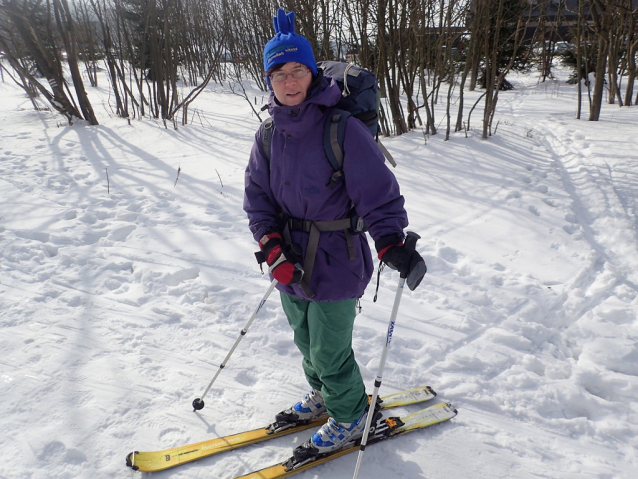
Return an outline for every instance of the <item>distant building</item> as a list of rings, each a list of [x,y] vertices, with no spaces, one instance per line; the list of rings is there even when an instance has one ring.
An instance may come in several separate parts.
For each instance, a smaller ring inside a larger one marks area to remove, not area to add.
[[[548,35],[547,40],[560,41],[570,41],[575,31],[578,22],[579,8],[580,0],[529,0],[531,8],[530,16],[527,25],[526,38],[532,38],[541,24]],[[589,2],[585,1],[583,4],[583,13],[585,18],[589,19]]]

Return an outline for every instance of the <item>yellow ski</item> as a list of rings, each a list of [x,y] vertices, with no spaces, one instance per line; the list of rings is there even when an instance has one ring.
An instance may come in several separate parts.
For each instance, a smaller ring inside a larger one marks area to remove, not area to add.
[[[325,423],[329,416],[325,415],[306,424],[294,426],[279,432],[269,433],[269,426],[224,437],[207,440],[192,444],[158,451],[142,452],[135,451],[128,454],[126,458],[126,465],[136,470],[147,472],[153,472],[170,468],[199,459],[278,437],[290,434],[314,427],[319,427]],[[414,388],[382,397],[381,410],[419,403],[433,399],[437,395],[429,386]]]
[[[423,428],[446,421],[456,416],[457,412],[449,403],[440,403],[404,417],[396,418],[387,418],[381,422],[381,428],[377,426],[377,431],[383,429],[381,433],[376,433],[368,439],[367,446]],[[282,463],[253,472],[234,479],[280,479],[288,477],[360,449],[359,445],[354,445],[339,450],[315,460],[297,465],[292,458]]]

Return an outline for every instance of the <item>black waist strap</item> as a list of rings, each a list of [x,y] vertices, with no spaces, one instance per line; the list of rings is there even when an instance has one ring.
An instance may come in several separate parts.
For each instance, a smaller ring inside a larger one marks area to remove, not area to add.
[[[326,221],[316,221],[292,218],[288,218],[284,230],[284,240],[289,245],[291,244],[290,231],[302,231],[310,234],[303,267],[304,274],[300,285],[308,297],[313,298],[315,295],[310,288],[310,282],[312,275],[318,247],[321,232],[340,231],[344,231],[346,238],[349,256],[351,260],[355,259],[355,252],[351,229],[351,218],[345,218],[340,220]]]

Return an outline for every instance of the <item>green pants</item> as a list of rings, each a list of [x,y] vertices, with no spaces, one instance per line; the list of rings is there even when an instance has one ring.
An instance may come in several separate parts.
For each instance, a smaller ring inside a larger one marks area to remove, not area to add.
[[[337,421],[347,423],[358,419],[367,405],[368,401],[363,380],[352,350],[352,335],[355,316],[356,299],[334,302],[315,302],[302,300],[281,292],[282,307],[294,332],[294,341],[304,357],[303,368],[308,381],[313,388],[322,392],[328,413]]]

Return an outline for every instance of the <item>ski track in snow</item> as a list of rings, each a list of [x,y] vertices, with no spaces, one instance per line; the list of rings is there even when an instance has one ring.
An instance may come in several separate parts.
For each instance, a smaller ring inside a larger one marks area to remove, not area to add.
[[[275,293],[269,300],[206,399],[206,408],[195,414],[189,404],[202,393],[268,286],[251,257],[255,248],[241,207],[243,171],[257,122],[239,96],[208,90],[201,98],[206,122],[172,131],[152,122],[126,122],[105,116],[102,126],[56,127],[53,115],[33,112],[14,87],[0,83],[3,99],[0,157],[0,351],[1,478],[147,477],[124,468],[124,457],[129,451],[162,449],[261,426],[306,392],[300,361]],[[400,165],[396,172],[406,199],[412,229],[424,237],[418,244],[430,271],[418,290],[404,294],[380,394],[428,383],[459,410],[459,416],[447,423],[368,449],[361,476],[409,478],[469,477],[603,479],[634,477],[638,444],[638,268],[636,200],[638,165],[633,138],[635,109],[607,105],[600,124],[573,120],[574,89],[558,81],[540,84],[521,76],[514,91],[500,93],[497,134],[485,142],[476,130],[444,142],[441,134],[424,142],[419,131],[385,141]],[[302,433],[153,474],[154,478],[234,477],[284,458],[309,435]],[[353,344],[366,382],[372,389],[398,278],[387,270],[381,276],[378,303],[373,303],[375,280],[362,300],[363,311],[356,324]],[[355,454],[296,476],[301,478],[339,478],[353,474]]]

